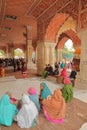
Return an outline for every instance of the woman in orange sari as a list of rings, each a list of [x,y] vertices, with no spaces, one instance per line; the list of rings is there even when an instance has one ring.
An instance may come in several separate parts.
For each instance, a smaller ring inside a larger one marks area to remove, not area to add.
[[[62,123],[64,120],[65,115],[66,105],[65,101],[63,97],[60,89],[58,89],[54,91],[53,95],[51,95],[48,99],[44,99],[42,102],[43,106],[43,110],[46,117],[49,121],[57,124]]]

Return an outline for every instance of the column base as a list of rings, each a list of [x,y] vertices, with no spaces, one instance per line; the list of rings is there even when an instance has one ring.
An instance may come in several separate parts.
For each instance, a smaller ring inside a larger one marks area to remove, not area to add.
[[[44,69],[41,67],[42,68],[38,67],[37,70],[37,74],[41,76]]]
[[[87,80],[83,80],[80,78],[80,74],[78,74],[75,81],[75,88],[82,89],[86,89],[87,91]]]
[[[27,65],[27,68],[30,69],[37,69],[36,63],[35,65],[32,61],[29,61]]]

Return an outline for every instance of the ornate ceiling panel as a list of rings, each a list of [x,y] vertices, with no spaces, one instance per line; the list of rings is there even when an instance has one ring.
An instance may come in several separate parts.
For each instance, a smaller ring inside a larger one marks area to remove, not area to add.
[[[82,9],[81,7],[82,10],[86,8],[87,8],[87,0],[81,0],[81,5]]]
[[[20,16],[25,15],[23,14],[27,11],[25,10],[28,9],[31,5],[32,3],[33,5],[34,0],[7,0],[6,3],[6,12],[7,14]],[[9,5],[9,6],[8,7],[8,5]]]
[[[39,2],[38,6],[32,11],[32,15],[38,18],[41,17],[42,15],[44,15],[50,12],[51,13],[54,7],[56,11],[61,9],[61,7],[64,7],[67,4],[67,2],[69,2],[70,0],[61,0],[60,2],[59,0],[49,0],[49,1],[48,0],[42,0]],[[37,13],[39,8],[39,13]],[[51,12],[50,11],[51,11]]]
[[[75,1],[74,3],[73,1],[68,4],[67,9],[65,6],[65,9],[64,7],[62,11],[71,15],[71,17],[72,15],[74,19],[75,17],[75,21],[78,17],[78,8],[79,2],[80,1],[76,0]]]
[[[85,11],[81,13],[80,18],[80,28],[84,28],[87,27],[87,10],[85,10]]]

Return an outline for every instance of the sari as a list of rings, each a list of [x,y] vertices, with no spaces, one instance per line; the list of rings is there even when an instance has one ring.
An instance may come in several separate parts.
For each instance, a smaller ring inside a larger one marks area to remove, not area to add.
[[[33,127],[38,124],[38,118],[37,120],[38,115],[38,111],[35,105],[29,98],[25,93],[22,98],[23,105],[19,112],[18,111],[17,118],[17,122],[19,127],[22,128],[28,128]]]
[[[4,77],[5,75],[5,69],[3,67],[1,70],[1,76]]]
[[[0,124],[7,126],[11,126],[15,115],[16,115],[18,111],[15,105],[11,103],[10,104],[10,99],[8,95],[6,94],[4,94],[1,99],[0,102],[0,113],[1,111],[0,116]]]
[[[72,84],[64,84],[64,87],[62,89],[62,94],[66,102],[70,102],[73,98],[73,89]]]
[[[65,101],[63,97],[62,98],[62,94],[60,90],[55,90],[53,96],[52,94],[51,98],[47,99],[45,99],[42,101],[44,113],[47,119],[51,122],[58,124],[58,123],[62,123],[64,121],[66,106]]]
[[[34,87],[30,87],[28,90],[30,100],[33,101],[38,111],[40,111],[40,106],[39,97],[37,93],[35,88]]]
[[[43,70],[42,75],[43,78],[46,78],[48,76],[48,72],[45,70]]]
[[[63,70],[61,72],[60,76],[62,76],[64,78],[68,76],[67,71],[66,67],[65,69],[64,67]]]
[[[73,89],[72,84],[70,80],[71,79],[67,77],[65,78],[64,79],[64,86],[61,91],[62,91],[62,94],[66,102],[70,102],[73,98]]]
[[[44,81],[43,83],[42,81],[41,86],[43,86],[43,89],[40,94],[41,94],[42,99],[44,99],[51,95],[52,93]]]

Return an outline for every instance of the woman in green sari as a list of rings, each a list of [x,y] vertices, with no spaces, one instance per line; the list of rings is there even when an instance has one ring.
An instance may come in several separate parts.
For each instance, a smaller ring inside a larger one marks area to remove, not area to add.
[[[70,80],[70,78],[66,77],[64,79],[64,86],[61,91],[62,91],[62,94],[65,99],[66,102],[70,102],[72,100],[73,96],[73,89],[72,84]]]

